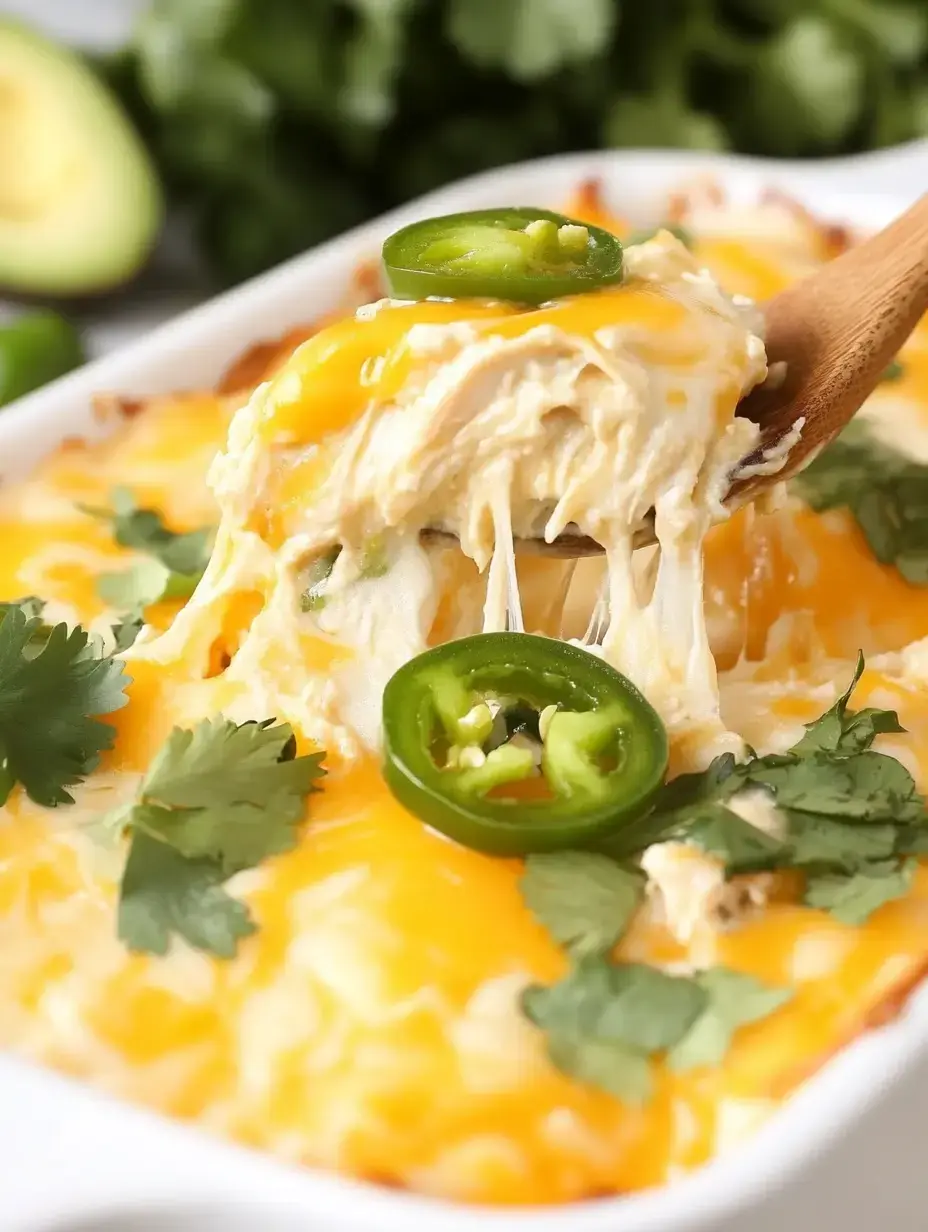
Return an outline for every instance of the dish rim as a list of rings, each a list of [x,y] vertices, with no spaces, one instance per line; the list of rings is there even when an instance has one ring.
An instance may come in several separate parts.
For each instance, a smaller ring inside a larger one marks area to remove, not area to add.
[[[855,1039],[821,1067],[747,1141],[686,1177],[656,1189],[562,1206],[509,1208],[463,1205],[293,1165],[210,1136],[199,1128],[120,1101],[12,1056],[0,1055],[0,1143],[13,1181],[10,1215],[19,1227],[53,1226],[52,1219],[97,1217],[127,1209],[156,1210],[168,1203],[247,1203],[268,1218],[273,1210],[319,1221],[319,1228],[374,1232],[405,1232],[411,1224],[433,1232],[555,1232],[696,1232],[755,1203],[771,1185],[782,1185],[890,1099],[918,1058],[928,1055],[928,988],[924,982],[892,1023]],[[865,155],[803,163],[681,151],[598,151],[557,156],[497,169],[449,185],[350,231],[160,326],[145,337],[20,400],[0,413],[0,470],[5,476],[29,465],[65,436],[100,433],[89,404],[93,394],[112,390],[131,396],[212,381],[248,342],[272,335],[333,306],[340,283],[390,229],[425,213],[456,210],[522,194],[549,205],[583,178],[603,178],[607,196],[622,208],[622,177],[635,186],[629,195],[660,200],[672,185],[700,173],[714,174],[736,198],[767,186],[780,187],[829,217],[863,227],[877,225],[922,192],[928,181],[928,140]],[[47,1185],[48,1162],[35,1154],[54,1134],[63,1167],[54,1187]],[[330,303],[307,305],[302,284],[328,286]],[[148,1151],[164,1162],[157,1169],[137,1158]],[[114,1184],[113,1153],[124,1163]],[[26,1133],[20,1115],[25,1104],[30,1108]],[[165,1195],[164,1178],[170,1169],[172,1192]]]

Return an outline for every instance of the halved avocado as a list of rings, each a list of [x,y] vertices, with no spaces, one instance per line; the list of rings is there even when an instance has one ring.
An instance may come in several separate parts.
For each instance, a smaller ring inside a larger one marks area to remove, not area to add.
[[[128,279],[145,261],[155,240],[162,213],[162,196],[156,173],[141,142],[116,99],[77,55],[53,44],[16,22],[0,19],[0,286],[17,291],[58,295],[75,295],[104,290]]]

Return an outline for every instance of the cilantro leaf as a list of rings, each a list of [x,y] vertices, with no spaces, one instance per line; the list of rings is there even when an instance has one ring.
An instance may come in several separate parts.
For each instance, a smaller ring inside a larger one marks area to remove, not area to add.
[[[898,760],[870,749],[851,756],[835,757],[826,753],[811,754],[798,760],[765,758],[748,765],[745,773],[751,782],[772,788],[780,807],[858,822],[870,822],[915,820],[922,814],[924,806],[911,775]]]
[[[802,754],[818,750],[847,755],[869,749],[877,735],[884,734],[904,733],[906,729],[901,726],[896,711],[870,707],[857,712],[845,720],[844,715],[829,711],[814,723],[806,725],[807,733],[791,751]]]
[[[112,626],[112,632],[114,643],[114,653],[120,653],[132,646],[136,640],[144,623],[144,620],[138,608],[125,613],[116,624]]]
[[[904,472],[898,473],[894,481],[873,487],[858,494],[853,507],[853,512],[875,556],[881,563],[894,565],[906,580],[914,585],[928,585],[928,488],[925,483],[927,468],[914,463]]]
[[[617,16],[613,0],[512,0],[502,5],[497,0],[451,0],[448,15],[448,33],[460,52],[479,68],[505,68],[517,81],[528,82],[540,79],[573,62],[592,57],[606,50]]]
[[[93,511],[111,521],[114,537],[121,546],[152,554],[174,572],[189,573],[202,570],[207,563],[213,534],[212,528],[203,528],[195,531],[180,533],[169,530],[156,510],[141,508],[137,505],[131,491],[117,486],[111,494],[112,510]]]
[[[221,884],[227,877],[293,847],[305,812],[305,800],[322,774],[322,753],[296,757],[296,743],[290,726],[269,720],[240,724],[219,717],[203,720],[194,730],[175,728],[152,762],[133,804],[120,816],[120,825],[131,833],[131,845],[120,893],[120,937],[134,949],[163,954],[172,931],[195,946],[227,957],[234,951],[236,938],[251,930],[246,909],[227,895]]]
[[[714,1066],[721,1063],[739,1026],[764,1018],[789,1000],[792,995],[790,990],[766,987],[752,976],[721,967],[717,967],[699,973],[694,979],[709,997],[706,1008],[686,1034],[668,1053],[668,1064],[673,1070],[682,1071],[702,1066]]]
[[[304,818],[304,801],[323,772],[320,754],[295,757],[295,743],[290,725],[248,722],[240,725],[220,717],[203,720],[194,730],[175,728],[152,762],[141,788],[131,821],[132,826],[169,845],[188,858],[211,857],[227,874],[256,865],[269,856],[290,849],[296,841],[295,826]]]
[[[910,890],[917,862],[909,859],[904,861],[875,862],[847,875],[835,873],[823,873],[810,877],[807,882],[804,900],[807,905],[827,910],[837,919],[849,925],[862,925],[877,908],[890,901],[904,896]]]
[[[112,747],[115,730],[95,717],[120,709],[127,701],[124,689],[129,680],[120,662],[100,655],[97,643],[80,627],[70,630],[61,623],[46,632],[40,616],[30,616],[18,605],[8,606],[0,619],[0,804],[4,803],[14,783],[20,782],[31,799],[47,808],[74,801],[67,789],[95,769],[102,752]],[[38,649],[36,640],[40,634],[44,641]]]
[[[923,854],[928,854],[928,812],[913,825],[904,825],[897,828],[896,837],[895,853],[901,855],[910,854],[914,855]]]
[[[651,1063],[648,1054],[614,1040],[603,1040],[583,1035],[574,1035],[566,1030],[549,1034],[547,1045],[549,1058],[558,1070],[584,1083],[608,1092],[632,1106],[644,1104],[652,1093]]]
[[[716,758],[704,772],[680,776],[662,787],[652,812],[606,845],[610,855],[627,857],[650,843],[670,841],[689,842],[724,862],[727,875],[779,868],[802,868],[813,874],[852,875],[899,856],[928,849],[928,812],[912,777],[900,761],[870,748],[877,735],[902,731],[896,712],[872,707],[853,712],[849,703],[865,667],[860,655],[850,685],[821,717],[806,726],[805,735],[786,753],[752,757],[738,765],[730,753]],[[733,798],[749,787],[769,792],[783,820],[784,834],[771,837],[739,816],[730,805]]]
[[[29,595],[16,600],[0,603],[0,622],[10,609],[16,609],[20,611],[30,620],[37,622],[23,651],[24,656],[29,659],[34,658],[46,644],[52,628],[44,622],[43,614],[45,607],[44,601],[37,597]]]
[[[859,492],[892,475],[896,463],[902,458],[893,458],[888,450],[869,435],[861,420],[853,422],[807,466],[790,480],[792,489],[815,510],[820,512],[833,508],[852,505]]]
[[[688,810],[726,798],[739,789],[741,782],[738,772],[739,766],[732,753],[725,753],[715,758],[705,771],[680,775],[666,783],[660,791],[655,812],[682,815]]]
[[[530,855],[526,861],[526,870],[520,884],[522,895],[530,909],[556,940],[577,955],[610,950],[625,930],[642,898],[644,880],[639,870],[621,864],[602,854],[582,851],[563,851]]]
[[[45,607],[45,602],[36,596],[28,595],[16,600],[0,602],[0,621],[12,609],[18,609],[29,619],[36,619],[41,617]]]
[[[131,950],[162,956],[168,952],[172,935],[177,934],[195,948],[226,958],[234,957],[240,939],[253,933],[256,927],[245,905],[228,895],[222,886],[225,875],[217,862],[207,859],[189,860],[174,849],[140,832],[133,835],[121,885],[118,912],[118,936]]]
[[[102,573],[97,579],[97,592],[102,599],[113,607],[129,612],[172,598],[190,598],[202,574],[183,574],[173,572],[157,559],[141,560],[126,570]]]
[[[890,858],[898,851],[899,827],[889,823],[858,825],[847,825],[840,819],[799,812],[788,812],[788,848],[784,866],[804,868],[824,868],[851,873],[872,861],[882,861]]]
[[[680,775],[662,786],[652,810],[642,818],[622,828],[600,844],[600,849],[613,858],[621,860],[638,853],[654,842],[686,837],[685,832],[690,822],[698,818],[706,818],[709,813],[743,786],[733,754],[727,753],[716,758],[705,771]]]
[[[730,875],[773,867],[783,863],[784,847],[782,842],[745,820],[724,803],[746,786],[745,766],[737,764],[732,754],[726,753],[716,758],[705,771],[681,775],[664,785],[659,794],[654,810],[646,818],[623,831],[619,841],[635,840],[638,850],[653,842],[674,840],[688,842],[723,860]]]
[[[727,875],[757,871],[781,866],[789,858],[787,848],[781,840],[755,826],[724,805],[718,804],[694,808],[687,813],[680,823],[678,837],[725,862]]]
[[[190,597],[209,561],[214,533],[212,527],[181,533],[169,530],[156,510],[140,508],[129,488],[117,487],[110,494],[111,507],[107,508],[82,505],[83,512],[111,523],[113,535],[119,545],[147,555],[150,559],[141,560],[127,570],[103,573],[97,580],[98,593],[110,605],[128,610],[142,608],[165,599]]]
[[[850,699],[863,673],[865,664],[863,654],[859,652],[854,675],[848,687],[829,710],[812,723],[806,725],[806,734],[792,747],[791,752],[802,756],[819,752],[849,754],[869,749],[876,735],[887,733],[900,733],[906,731],[900,725],[895,711],[870,708],[848,715],[847,710]]]
[[[738,1027],[765,1017],[791,998],[790,990],[766,987],[751,976],[719,967],[704,971],[693,977],[675,977],[650,966],[613,964],[601,956],[583,958],[565,979],[550,987],[529,987],[522,995],[522,1012],[545,1033],[550,1060],[561,1071],[633,1103],[642,1103],[651,1092],[651,1057],[666,1050],[669,1067],[680,1071],[721,1062]]]
[[[555,1036],[566,1034],[575,1040],[587,1038],[604,1043],[614,1042],[648,1053],[672,1047],[681,1040],[708,1004],[708,994],[691,979],[668,975],[654,967],[641,964],[613,964],[601,956],[584,957],[563,980],[551,986],[531,986],[523,991],[522,1008],[531,1021]]]
[[[904,578],[913,585],[928,585],[928,466],[910,459],[874,439],[860,421],[853,423],[792,481],[793,490],[816,511],[846,506],[859,525],[875,558],[884,564],[895,565]]]

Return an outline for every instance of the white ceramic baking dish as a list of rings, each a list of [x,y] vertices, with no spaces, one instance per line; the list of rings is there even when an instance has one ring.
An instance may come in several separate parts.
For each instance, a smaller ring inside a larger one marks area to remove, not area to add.
[[[748,1226],[754,1232],[832,1228],[860,1232],[881,1226],[892,1232],[922,1232],[928,1225],[928,1176],[923,1146],[928,1094],[928,987],[921,988],[895,1022],[858,1040],[827,1064],[752,1140],[710,1166],[661,1190],[560,1208],[511,1211],[455,1206],[289,1166],[208,1137],[8,1057],[0,1057],[0,1231],[5,1232],[409,1232],[728,1232]],[[101,432],[91,413],[91,396],[101,391],[143,394],[209,384],[247,344],[302,322],[340,303],[355,263],[374,254],[383,235],[414,216],[503,203],[559,205],[583,176],[602,176],[610,198],[638,224],[657,220],[669,189],[696,172],[713,172],[734,197],[749,198],[765,186],[781,187],[827,218],[865,228],[881,225],[928,187],[928,141],[862,157],[814,163],[788,163],[688,153],[634,151],[563,156],[491,172],[449,187],[329,243],[163,326],[127,348],[53,384],[0,413],[0,477],[22,471],[64,437]]]

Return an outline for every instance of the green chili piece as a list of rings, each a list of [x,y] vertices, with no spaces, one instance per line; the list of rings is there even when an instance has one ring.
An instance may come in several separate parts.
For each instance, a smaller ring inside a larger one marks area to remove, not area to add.
[[[656,712],[627,679],[593,654],[567,643],[529,634],[499,633],[473,636],[434,648],[403,666],[388,682],[383,700],[386,781],[395,796],[420,819],[461,844],[493,854],[514,855],[591,845],[644,815],[665,776],[668,752],[666,732]],[[510,708],[546,715],[540,744],[527,734],[539,728],[520,719],[518,731],[503,744],[492,745],[493,711],[502,697]],[[508,789],[531,778],[537,779],[532,792]]]
[[[579,222],[553,212],[531,208],[506,208],[449,215],[414,223],[389,236],[383,247],[383,264],[390,293],[397,298],[415,300],[431,297],[452,298],[485,298],[535,304],[620,283],[624,274],[622,242],[605,230]]]
[[[306,612],[322,610],[326,602],[325,590],[336,561],[341,552],[341,545],[337,545],[314,560],[307,568],[304,576],[306,584],[301,596],[301,611]]]

